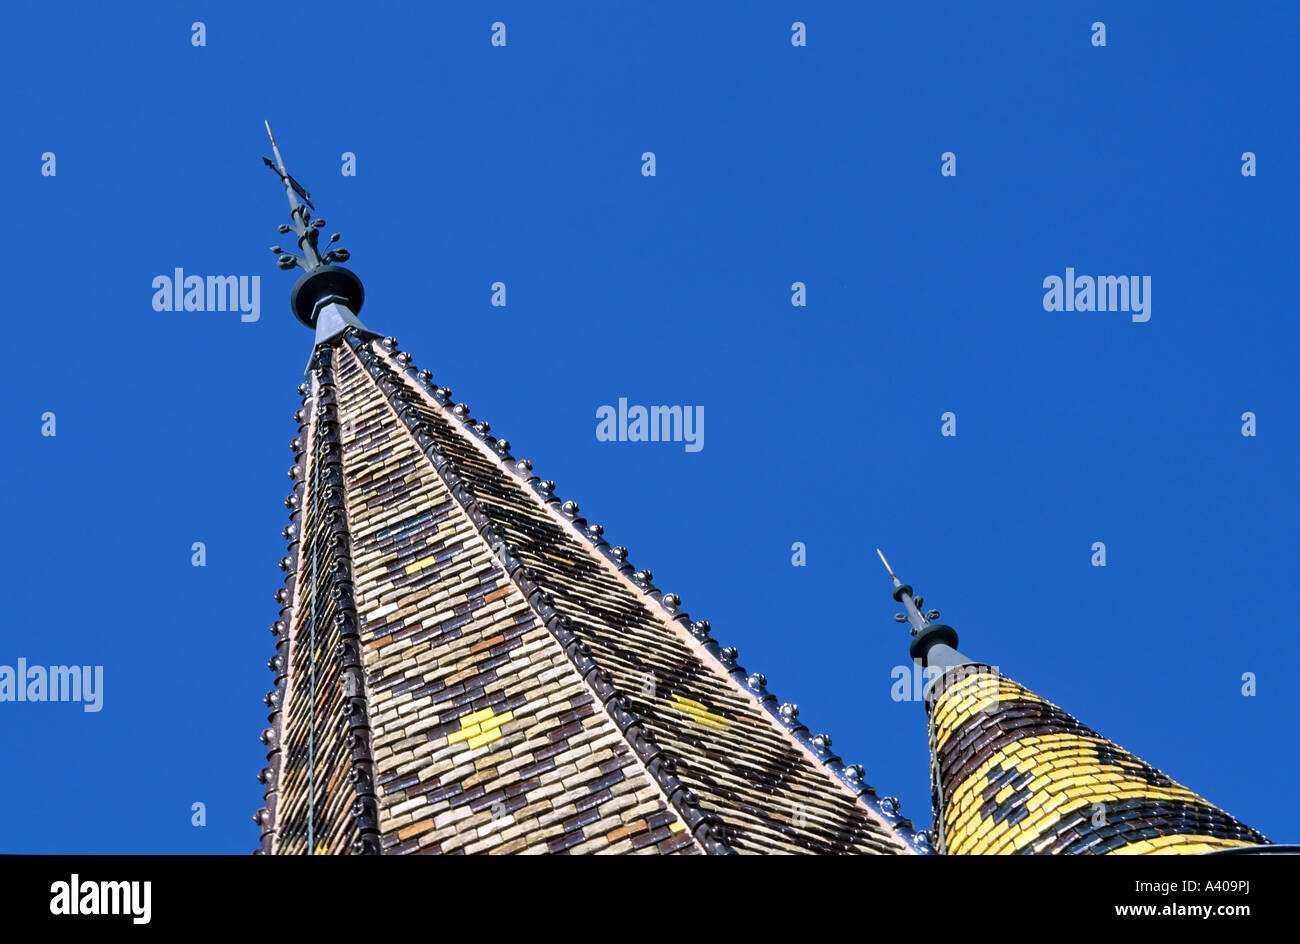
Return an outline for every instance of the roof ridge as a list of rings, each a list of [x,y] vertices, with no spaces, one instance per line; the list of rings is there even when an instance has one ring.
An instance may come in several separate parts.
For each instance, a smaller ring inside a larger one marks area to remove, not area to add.
[[[279,567],[285,571],[284,584],[274,595],[280,606],[278,617],[268,629],[276,637],[275,654],[266,664],[274,674],[274,687],[262,698],[269,710],[267,717],[269,724],[258,737],[267,750],[267,766],[258,771],[257,780],[265,786],[264,805],[253,814],[253,821],[262,828],[259,847],[253,854],[271,854],[274,850],[278,825],[277,820],[284,726],[283,713],[290,679],[292,623],[296,598],[296,576],[301,560],[301,518],[306,486],[299,464],[308,451],[314,432],[309,424],[307,402],[310,385],[304,381],[297,388],[303,406],[293,414],[298,424],[298,433],[289,443],[295,459],[288,473],[294,484],[293,490],[283,501],[289,512],[289,523],[280,533],[287,543],[288,554],[280,562]]]
[[[253,817],[263,830],[259,854],[275,852],[278,836],[279,789],[282,770],[282,741],[287,732],[292,660],[294,612],[299,599],[297,575],[306,549],[302,533],[305,522],[303,504],[307,491],[307,461],[318,467],[329,546],[335,546],[334,620],[339,632],[338,655],[344,690],[343,716],[349,732],[345,742],[352,760],[348,776],[356,797],[350,811],[359,832],[352,851],[362,854],[380,854],[377,801],[374,792],[369,720],[363,679],[357,616],[353,594],[349,521],[341,487],[343,476],[332,346],[316,347],[309,366],[315,387],[305,381],[297,388],[304,405],[293,415],[299,423],[299,434],[290,444],[296,458],[288,473],[296,485],[284,502],[290,510],[290,523],[282,532],[290,553],[279,562],[285,572],[284,585],[274,596],[281,604],[280,617],[270,628],[277,638],[276,653],[267,665],[276,675],[276,686],[265,698],[271,724],[260,736],[267,749],[267,765],[257,777],[266,786],[265,805]]]
[[[514,584],[543,625],[552,634],[586,686],[591,690],[632,750],[705,853],[735,854],[723,837],[724,821],[717,813],[702,806],[697,795],[676,776],[676,760],[662,750],[649,729],[630,708],[630,700],[618,689],[609,673],[592,658],[590,648],[573,632],[571,619],[554,608],[551,595],[529,575],[519,555],[507,540],[503,529],[482,509],[473,487],[418,414],[418,409],[395,371],[382,357],[372,352],[357,333],[350,330],[343,335],[351,351],[373,379],[389,405],[497,559],[508,579]]]
[[[281,533],[289,545],[290,553],[278,563],[285,575],[285,585],[275,593],[282,610],[270,629],[277,637],[276,654],[266,665],[276,674],[276,687],[265,695],[271,726],[260,734],[266,749],[266,765],[257,777],[265,786],[266,805],[252,817],[264,829],[259,853],[273,853],[278,837],[277,815],[282,761],[282,737],[286,735],[295,604],[299,602],[298,573],[305,549],[303,503],[307,490],[307,468],[304,458],[319,467],[323,511],[326,518],[330,545],[343,544],[342,554],[335,550],[334,621],[339,630],[338,656],[344,692],[343,717],[349,729],[346,744],[353,763],[347,777],[357,797],[350,810],[358,832],[352,853],[381,854],[370,740],[369,716],[361,670],[360,632],[352,590],[351,537],[342,490],[343,470],[338,424],[338,395],[334,385],[333,346],[319,346],[313,353],[310,368],[315,389],[305,381],[297,387],[304,406],[294,413],[300,432],[290,443],[295,458],[289,473],[295,489],[284,502],[290,508],[289,525]]]
[[[474,420],[466,403],[453,403],[450,389],[434,385],[430,371],[414,369],[409,352],[400,351],[395,336],[374,341],[432,401],[458,420],[471,438],[483,444],[499,464],[534,492],[543,503],[556,510],[561,518],[645,597],[655,600],[667,621],[679,623],[722,667],[726,676],[777,721],[779,726],[835,783],[845,789],[905,844],[909,851],[920,854],[936,854],[931,833],[918,830],[902,815],[900,801],[893,796],[879,797],[875,789],[865,781],[865,772],[861,764],[846,765],[831,749],[831,738],[825,734],[812,735],[809,728],[798,720],[798,705],[790,702],[780,703],[767,688],[766,676],[757,672],[747,673],[739,661],[736,647],[720,647],[711,634],[708,620],[691,621],[676,593],[664,593],[653,585],[651,570],[635,570],[627,559],[627,548],[606,543],[600,524],[587,525],[575,501],[561,501],[554,493],[554,482],[533,475],[531,461],[512,457],[509,441],[490,436],[490,423]],[[533,601],[533,594],[549,597],[545,590],[523,575],[533,589],[524,591],[530,603],[565,646],[578,645],[592,668],[604,676],[603,683],[612,695],[618,695],[624,711],[627,699],[615,690],[607,672],[590,659],[589,649],[568,630],[569,618],[549,607],[549,617]],[[507,548],[502,529],[480,510],[481,521],[471,513],[471,518],[496,552],[498,545]],[[461,494],[451,489],[468,513],[474,500],[471,482],[460,482]],[[354,353],[363,351],[380,360],[351,330],[345,336]],[[510,575],[522,569],[522,562],[514,555]],[[442,448],[431,441],[420,446],[436,452]],[[439,457],[444,466],[452,463],[445,453]],[[433,464],[443,474],[438,458]],[[402,418],[414,432],[410,419]],[[384,390],[391,403],[393,395]],[[396,375],[396,368],[386,365]]]

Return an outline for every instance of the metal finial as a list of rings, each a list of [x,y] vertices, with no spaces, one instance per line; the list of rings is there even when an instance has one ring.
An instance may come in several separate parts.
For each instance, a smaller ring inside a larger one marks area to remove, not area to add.
[[[319,231],[327,224],[324,219],[309,220],[308,210],[315,211],[309,192],[288,172],[282,155],[271,131],[268,121],[264,121],[276,161],[263,157],[263,162],[277,174],[284,186],[291,210],[292,224],[280,224],[280,233],[292,231],[298,235],[299,248],[303,250],[303,257],[288,252],[281,256],[280,263],[282,268],[291,268],[296,265],[309,272],[335,262],[345,262],[351,254],[342,247],[329,249],[341,236],[337,233],[332,235],[323,254],[318,248]]]
[[[913,588],[899,579],[878,548],[877,552],[889,572],[894,584],[893,599],[903,606],[905,613],[895,615],[896,621],[909,623],[911,628],[909,656],[930,673],[925,689],[926,703],[929,707],[933,688],[948,669],[972,662],[957,649],[958,637],[953,627],[937,622],[939,611],[932,609],[922,613],[923,597],[914,594]]]
[[[301,268],[305,273],[291,291],[291,306],[296,317],[308,327],[317,328],[318,308],[325,302],[338,303],[322,324],[316,343],[338,335],[345,327],[352,327],[373,335],[356,318],[364,298],[364,289],[356,275],[336,264],[347,261],[351,255],[345,248],[335,245],[340,235],[334,233],[324,248],[317,247],[320,231],[327,224],[323,218],[313,218],[315,210],[308,191],[289,173],[268,121],[264,121],[275,159],[263,157],[263,161],[280,179],[290,206],[291,223],[279,226],[281,234],[295,233],[299,253],[288,252],[278,253],[277,264],[283,269]]]
[[[318,228],[314,222],[308,222],[308,210],[314,210],[308,191],[288,173],[284,160],[272,133],[268,121],[264,121],[275,159],[263,158],[264,163],[276,173],[284,186],[291,210],[292,223],[287,228],[297,234],[299,247],[303,252],[302,256],[292,253],[284,253],[278,262],[282,268],[300,267],[307,271],[311,271],[332,261],[328,252],[323,259],[317,248]],[[286,227],[282,225],[281,232],[286,231]]]

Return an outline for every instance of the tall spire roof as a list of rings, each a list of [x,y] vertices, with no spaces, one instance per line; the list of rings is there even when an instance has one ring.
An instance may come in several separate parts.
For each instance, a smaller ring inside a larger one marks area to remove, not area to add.
[[[1268,839],[989,665],[972,661],[957,650],[957,633],[937,621],[938,611],[922,612],[923,602],[896,574],[878,550],[894,584],[894,596],[906,610],[895,618],[911,625],[910,655],[927,673],[924,703],[928,716],[935,827],[940,852],[950,854],[1192,854],[1244,849],[1269,844]]]
[[[779,702],[762,674],[743,669],[736,649],[719,645],[707,621],[689,618],[678,595],[657,589],[650,570],[633,568],[626,548],[608,544],[602,527],[589,522],[481,419],[388,339],[346,321],[323,336],[324,311],[335,305],[356,317],[350,299],[333,300],[310,281],[334,265],[317,253],[304,188],[289,176],[275,149],[302,252],[294,302],[316,296],[317,333],[297,420],[284,587],[277,593],[275,687],[268,695],[266,806],[258,814],[264,853],[435,852],[928,853],[932,848],[901,814],[896,799],[876,795],[860,765],[846,764],[832,750],[830,736],[809,731],[794,704]]]

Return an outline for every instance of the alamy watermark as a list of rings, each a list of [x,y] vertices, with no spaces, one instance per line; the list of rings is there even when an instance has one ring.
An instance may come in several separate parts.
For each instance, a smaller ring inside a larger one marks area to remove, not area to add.
[[[68,881],[56,881],[50,885],[51,899],[49,908],[52,915],[128,915],[134,924],[149,924],[151,919],[151,881],[84,881],[74,872]]]
[[[704,446],[704,406],[629,406],[626,398],[619,398],[617,407],[602,404],[596,411],[596,439],[602,442],[682,442],[686,452],[700,452]]]
[[[963,697],[976,697],[983,702],[980,710],[986,710],[994,705],[1001,687],[1000,683],[1001,675],[999,667],[978,663],[970,663],[944,669],[938,666],[922,667],[918,660],[910,664],[895,666],[891,671],[891,699],[896,702],[919,702],[934,697],[955,686],[961,685]],[[934,689],[929,691],[932,682],[936,683]]]
[[[1045,311],[1081,311],[1132,312],[1132,322],[1147,322],[1151,318],[1152,276],[1076,276],[1074,268],[1066,267],[1064,279],[1055,275],[1046,276],[1042,284],[1045,291],[1042,304]]]
[[[260,317],[260,276],[186,276],[181,268],[175,268],[172,276],[158,275],[152,280],[152,287],[156,290],[152,300],[153,310],[157,312],[168,311],[240,311],[242,322],[257,322]]]
[[[26,658],[19,657],[15,666],[0,665],[0,702],[62,702],[81,703],[85,712],[97,712],[102,709],[103,691],[103,666],[52,666],[28,665]]]

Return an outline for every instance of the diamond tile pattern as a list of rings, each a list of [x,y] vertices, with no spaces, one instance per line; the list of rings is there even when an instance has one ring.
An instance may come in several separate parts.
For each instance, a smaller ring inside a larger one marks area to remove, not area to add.
[[[1264,837],[1019,684],[985,667],[953,669],[943,681],[933,709],[933,739],[936,746],[942,801],[944,851],[950,854],[1192,854],[1269,842]]]

